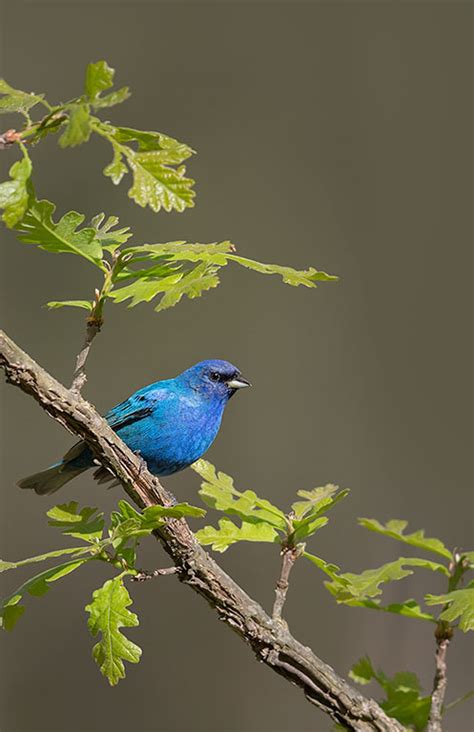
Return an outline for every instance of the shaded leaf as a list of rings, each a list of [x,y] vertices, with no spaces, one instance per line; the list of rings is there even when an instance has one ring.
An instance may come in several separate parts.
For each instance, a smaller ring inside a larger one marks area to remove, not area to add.
[[[80,255],[102,269],[102,249],[94,228],[86,227],[78,230],[85,218],[82,214],[72,211],[66,213],[56,224],[52,219],[56,206],[47,200],[32,200],[23,218],[16,227],[19,232],[19,239],[24,242],[34,244],[45,250],[54,253],[68,253]]]
[[[71,502],[55,506],[46,512],[49,519],[49,525],[60,528],[63,534],[89,541],[94,541],[102,538],[104,525],[103,513],[98,513],[98,509],[94,507],[83,507],[80,511],[77,501],[71,501]]]
[[[439,539],[425,537],[423,530],[419,530],[410,534],[403,534],[409,522],[402,520],[389,520],[386,525],[381,524],[377,519],[361,518],[358,521],[360,525],[370,530],[383,535],[413,546],[431,551],[452,560],[452,554]]]
[[[126,100],[130,95],[128,87],[123,87],[102,97],[102,92],[110,89],[113,85],[115,70],[108,65],[106,61],[102,60],[97,62],[88,64],[86,72],[86,79],[85,84],[86,94],[90,103],[96,108],[103,108],[113,106]]]
[[[379,598],[375,598],[371,600],[367,599],[363,600],[345,600],[343,603],[351,607],[363,607],[399,615],[412,618],[436,623],[436,619],[433,615],[422,610],[419,604],[414,599],[409,599],[401,603],[394,603],[384,606]]]
[[[260,498],[254,492],[249,490],[240,493],[234,486],[233,479],[229,476],[222,472],[217,472],[215,467],[209,462],[201,458],[191,466],[204,480],[199,491],[201,497],[207,505],[217,510],[236,515],[248,522],[264,522],[286,533],[287,525],[285,514],[278,508],[265,499]]]
[[[121,632],[121,627],[134,627],[139,625],[138,617],[127,609],[131,605],[132,601],[127,590],[124,585],[122,575],[106,581],[104,585],[93,593],[93,601],[85,608],[89,615],[88,626],[91,633],[94,637],[100,634],[101,638],[93,648],[93,656],[102,673],[109,681],[110,685],[116,685],[120,679],[125,677],[124,661],[138,664],[141,654],[141,649]]]
[[[474,582],[471,582],[466,588],[454,590],[448,593],[441,595],[426,595],[425,600],[428,605],[449,605],[439,616],[439,618],[448,622],[453,622],[459,619],[459,628],[465,632],[470,630],[474,630]]]
[[[338,486],[329,484],[323,487],[319,487],[309,491],[302,490],[298,491],[298,495],[306,500],[296,502],[292,504],[292,510],[296,517],[292,522],[294,529],[293,542],[301,542],[310,536],[327,523],[328,519],[320,515],[329,510],[341,500],[347,496],[349,492],[347,489],[338,492]]]
[[[428,720],[431,704],[431,696],[421,696],[421,687],[416,674],[409,672],[402,672],[395,674],[392,678],[388,677],[381,671],[375,670],[369,657],[365,656],[358,661],[349,672],[349,676],[359,684],[366,685],[372,680],[376,681],[385,693],[385,697],[380,703],[385,712],[408,728],[420,732],[425,729]]]
[[[24,613],[25,607],[19,604],[27,593],[33,596],[40,596],[45,594],[50,588],[50,584],[65,576],[76,569],[89,560],[89,558],[84,558],[70,561],[49,569],[37,575],[26,582],[0,604],[0,628],[7,630],[12,630],[17,621]]]
[[[115,145],[113,147],[113,159],[103,170],[104,175],[111,178],[113,183],[116,185],[120,183],[124,175],[128,173],[127,165],[123,161],[123,153],[121,148]]]
[[[278,540],[278,535],[275,529],[268,524],[263,522],[257,523],[249,523],[243,520],[240,528],[227,518],[223,518],[218,521],[218,528],[207,526],[195,533],[196,537],[202,545],[212,545],[212,550],[220,552],[224,552],[233,544],[240,541],[263,542],[274,542]]]
[[[9,172],[11,179],[0,184],[0,208],[4,209],[2,217],[3,220],[9,228],[14,228],[23,217],[28,207],[30,192],[29,182],[32,170],[32,165],[26,149],[22,146],[23,154],[24,158],[14,163],[11,167]]]
[[[66,110],[68,114],[68,118],[65,124],[64,130],[59,139],[59,145],[63,148],[76,146],[88,141],[92,130],[90,122],[90,116],[89,105],[82,103],[74,103],[67,106]]]

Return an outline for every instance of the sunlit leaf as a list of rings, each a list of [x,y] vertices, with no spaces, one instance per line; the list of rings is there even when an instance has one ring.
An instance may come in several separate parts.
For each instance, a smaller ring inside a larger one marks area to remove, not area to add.
[[[295,286],[302,285],[309,287],[316,287],[316,281],[338,281],[338,276],[328,274],[322,271],[318,271],[312,267],[306,270],[296,270],[290,267],[271,264],[265,264],[239,256],[232,254],[227,258],[247,268],[254,270],[262,274],[275,274],[280,275],[285,283]]]
[[[80,255],[102,269],[102,249],[94,228],[90,227],[79,228],[85,219],[83,215],[73,211],[66,213],[56,224],[52,219],[56,206],[47,200],[31,200],[23,218],[16,227],[19,232],[19,239],[24,242],[34,244],[52,253],[68,253]]]
[[[39,95],[32,93],[28,93],[11,87],[4,79],[0,79],[0,114],[15,112],[25,114],[34,106],[43,101],[43,95]]]
[[[278,540],[278,535],[275,529],[268,524],[263,522],[255,523],[249,523],[243,520],[240,528],[228,518],[223,518],[218,521],[218,527],[207,526],[196,533],[196,537],[202,545],[212,545],[213,550],[219,552],[224,552],[233,544],[241,541],[260,542],[274,542]]]
[[[446,576],[450,576],[447,568],[440,564],[419,558],[401,558],[377,568],[366,570],[359,574],[349,573],[344,573],[330,581],[325,583],[327,588],[335,597],[337,602],[350,604],[354,600],[364,600],[374,598],[382,593],[381,584],[402,579],[414,573],[410,567],[419,567],[442,573]]]
[[[92,130],[90,122],[90,116],[89,105],[82,103],[72,103],[66,107],[68,118],[62,134],[59,139],[59,145],[64,148],[76,146],[84,143],[88,141]]]
[[[127,589],[124,587],[122,575],[108,581],[99,589],[94,592],[92,602],[85,608],[89,615],[88,626],[91,633],[94,637],[100,634],[101,638],[93,649],[93,656],[102,673],[109,681],[110,685],[116,685],[120,679],[125,677],[124,660],[133,663],[138,663],[141,655],[141,649],[121,632],[122,627],[137,627],[139,623],[137,616],[127,609],[132,602]]]
[[[448,593],[441,595],[426,595],[425,600],[428,605],[449,605],[440,615],[441,619],[449,622],[453,622],[459,619],[459,628],[465,632],[470,630],[474,630],[474,580],[466,588],[454,590]]]
[[[409,522],[402,520],[389,520],[386,525],[381,524],[377,519],[361,518],[358,520],[360,525],[372,531],[397,540],[415,547],[434,552],[449,559],[452,559],[452,554],[439,539],[425,537],[423,530],[419,530],[410,534],[405,534],[404,531]]]
[[[90,301],[84,300],[69,300],[67,301],[51,301],[46,304],[48,308],[53,309],[57,309],[65,307],[71,307],[84,309],[89,311],[89,312],[93,309],[94,303]]]
[[[214,466],[209,462],[201,458],[191,466],[204,480],[199,491],[200,495],[206,504],[217,510],[236,515],[248,522],[264,522],[284,532],[288,529],[285,514],[278,508],[265,499],[258,497],[255,492],[248,490],[240,493],[234,486],[233,479],[228,475],[222,472],[217,472]]]
[[[194,206],[195,193],[193,189],[194,181],[185,176],[186,171],[183,165],[176,168],[163,164],[158,156],[154,151],[146,152],[138,152],[128,151],[127,156],[127,161],[133,176],[133,184],[127,194],[141,207],[149,206],[155,213],[163,209],[168,212],[175,210],[181,213],[186,208]]]
[[[113,85],[115,70],[108,65],[106,61],[102,60],[97,62],[89,64],[86,71],[86,83],[85,81],[86,94],[91,105],[97,109],[106,107],[110,107],[125,101],[130,95],[128,87],[123,87],[102,97],[102,92],[110,89]]]
[[[70,561],[49,569],[28,580],[0,604],[0,628],[7,630],[12,630],[17,621],[24,613],[25,609],[20,603],[26,594],[34,596],[40,596],[45,594],[50,588],[51,583],[65,576],[73,571],[89,560],[89,557]]]
[[[113,252],[121,245],[127,242],[133,235],[129,227],[115,228],[119,222],[118,216],[109,216],[104,222],[105,214],[99,213],[92,219],[91,223],[96,232],[96,236],[100,243],[103,249],[108,251]]]
[[[103,512],[98,513],[98,509],[94,507],[84,507],[80,509],[76,500],[71,502],[55,506],[47,511],[47,515],[49,518],[49,525],[60,528],[63,534],[89,541],[93,541],[102,538],[104,525]]]
[[[86,546],[84,547],[74,547],[55,550],[39,555],[15,562],[6,561],[0,559],[0,573],[6,571],[30,564],[45,561],[49,559],[71,554],[76,555],[86,554],[91,552],[91,547]]]
[[[29,182],[32,170],[32,164],[25,147],[22,146],[23,154],[23,158],[12,165],[9,172],[11,179],[0,184],[0,207],[3,211],[2,219],[9,228],[14,228],[23,217],[28,207],[30,192]]]

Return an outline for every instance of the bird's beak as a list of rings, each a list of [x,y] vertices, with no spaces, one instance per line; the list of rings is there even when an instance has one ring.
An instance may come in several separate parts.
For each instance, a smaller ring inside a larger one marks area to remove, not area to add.
[[[234,378],[229,381],[227,381],[227,386],[232,389],[239,389],[252,386],[251,385],[251,383],[243,377],[241,376],[237,376],[239,377]]]

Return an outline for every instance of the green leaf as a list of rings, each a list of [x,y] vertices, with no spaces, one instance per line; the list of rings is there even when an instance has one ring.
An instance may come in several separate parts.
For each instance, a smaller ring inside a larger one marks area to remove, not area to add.
[[[436,623],[436,619],[433,615],[422,610],[418,603],[414,599],[409,599],[400,603],[393,603],[386,606],[381,605],[379,597],[371,600],[348,600],[343,603],[353,607],[363,607],[408,617]]]
[[[3,220],[9,228],[14,228],[23,217],[28,206],[30,195],[30,188],[29,184],[32,171],[32,166],[31,161],[25,147],[22,144],[23,159],[14,163],[9,172],[11,179],[0,184],[0,208],[4,209],[2,217]]]
[[[400,558],[377,568],[366,570],[359,574],[347,573],[341,574],[331,582],[326,582],[326,587],[335,597],[337,602],[350,604],[355,600],[361,601],[372,598],[382,594],[381,584],[402,579],[412,574],[410,567],[419,567],[442,573],[449,577],[449,572],[443,565],[420,558]]]
[[[421,696],[421,687],[416,674],[409,672],[400,672],[389,678],[381,671],[375,670],[369,657],[365,656],[356,662],[348,674],[353,680],[362,685],[368,684],[371,680],[375,680],[385,692],[385,697],[380,704],[387,714],[395,719],[408,728],[420,732],[425,729],[428,720],[431,704],[431,696]]]
[[[46,304],[48,308],[53,309],[58,309],[64,307],[70,307],[81,308],[87,310],[91,312],[94,306],[93,302],[85,300],[71,300],[67,301],[51,301]]]
[[[236,526],[229,518],[223,518],[218,521],[219,528],[207,526],[195,533],[196,537],[202,545],[212,545],[213,550],[219,552],[224,552],[233,544],[240,541],[263,542],[276,542],[278,539],[278,535],[275,529],[267,523],[249,523],[243,520],[241,527]]]
[[[409,522],[402,520],[389,520],[386,525],[381,524],[377,519],[361,518],[358,521],[360,525],[372,531],[397,540],[415,547],[431,551],[452,560],[452,554],[439,539],[425,537],[423,530],[419,530],[410,534],[403,534]]]
[[[105,213],[100,213],[93,218],[91,223],[96,232],[96,237],[100,242],[102,249],[106,250],[112,253],[121,245],[127,242],[133,235],[129,227],[123,227],[119,229],[115,229],[119,222],[119,218],[115,216],[110,216],[104,221],[105,217]]]
[[[79,510],[78,504],[75,500],[71,502],[55,506],[46,512],[49,519],[48,525],[60,528],[63,534],[91,542],[102,538],[104,525],[103,513],[97,513],[98,509],[94,507],[85,507]]]
[[[349,677],[361,685],[366,685],[372,680],[378,678],[378,674],[374,669],[371,661],[368,656],[364,656],[357,661],[352,667],[349,672]]]
[[[53,221],[52,216],[56,208],[54,204],[46,200],[32,200],[23,218],[16,227],[19,232],[19,239],[24,242],[34,244],[47,251],[54,253],[69,253],[82,256],[103,270],[102,260],[102,249],[94,228],[86,227],[78,229],[86,217],[74,211],[70,211],[63,216],[57,224]]]
[[[6,561],[0,559],[0,573],[11,569],[15,569],[21,566],[44,561],[61,556],[69,554],[74,554],[79,555],[91,552],[91,547],[73,547],[71,548],[66,548],[52,551],[15,562]]]
[[[141,655],[141,649],[121,633],[120,628],[125,627],[136,627],[139,623],[137,616],[126,608],[133,603],[123,583],[123,577],[119,576],[107,581],[104,585],[93,593],[93,600],[85,609],[89,614],[88,627],[93,636],[101,635],[101,640],[93,647],[93,656],[102,673],[109,681],[110,685],[116,685],[120,679],[125,677],[124,660],[133,663],[138,663]]]
[[[465,632],[470,630],[474,630],[474,580],[466,588],[455,590],[442,595],[426,595],[425,600],[428,605],[437,605],[439,604],[448,605],[439,616],[439,618],[448,622],[453,622],[459,619],[459,628]]]
[[[336,574],[341,570],[338,566],[334,564],[328,563],[321,558],[313,554],[307,552],[303,552],[303,556],[310,561],[328,576],[334,579]]]
[[[103,172],[106,177],[110,177],[115,185],[118,185],[121,181],[124,175],[128,173],[128,169],[126,165],[123,161],[123,154],[122,150],[119,146],[115,145],[113,147],[113,160],[104,168]]]
[[[310,288],[316,287],[316,281],[338,281],[338,276],[328,274],[322,271],[318,271],[312,267],[306,270],[297,270],[287,266],[260,263],[243,257],[231,254],[228,259],[234,261],[243,266],[263,274],[276,274],[280,275],[285,283],[294,286],[303,285]]]
[[[348,495],[349,491],[347,489],[338,492],[338,487],[330,483],[325,486],[316,488],[310,491],[299,490],[297,495],[305,499],[304,501],[299,501],[292,504],[292,510],[296,517],[292,522],[294,529],[293,541],[296,543],[304,540],[313,534],[328,522],[327,518],[320,515],[326,512]]]
[[[84,143],[88,141],[92,130],[90,120],[90,116],[89,105],[82,103],[72,103],[65,108],[68,113],[68,118],[63,132],[59,139],[59,145],[63,148],[76,146]]]
[[[44,95],[38,95],[21,91],[10,86],[4,79],[0,79],[0,114],[14,112],[21,113],[26,115],[31,108],[39,103],[41,103]]]
[[[23,615],[25,608],[20,603],[26,594],[34,596],[40,596],[45,594],[50,588],[50,584],[65,576],[76,569],[89,560],[89,557],[70,561],[49,569],[37,575],[26,582],[0,604],[0,628],[7,630],[12,630],[19,618]]]
[[[108,65],[106,61],[102,60],[88,65],[86,72],[86,80],[85,84],[86,94],[91,105],[98,109],[113,106],[126,100],[130,95],[128,87],[123,87],[104,96],[101,95],[103,91],[110,89],[113,85],[115,70]]]
[[[160,153],[158,159],[164,164],[172,165],[179,164],[183,162],[196,153],[191,147],[159,132],[138,130],[125,127],[116,127],[113,131],[113,138],[119,143],[128,145],[131,141],[138,143],[138,150],[142,152],[152,151],[156,151]]]
[[[195,193],[193,189],[194,180],[185,177],[186,170],[183,165],[176,168],[163,164],[160,159],[159,155],[156,151],[142,152],[137,152],[127,149],[126,158],[133,177],[133,184],[127,195],[142,207],[149,206],[155,213],[163,209],[168,212],[175,210],[182,213],[186,208],[194,206]]]
[[[285,514],[278,508],[265,499],[260,498],[254,492],[249,490],[240,493],[234,486],[233,479],[228,475],[222,472],[217,472],[215,467],[209,462],[201,458],[190,467],[205,480],[201,484],[199,494],[206,504],[217,510],[236,515],[248,522],[255,523],[266,523],[286,533],[287,525]]]

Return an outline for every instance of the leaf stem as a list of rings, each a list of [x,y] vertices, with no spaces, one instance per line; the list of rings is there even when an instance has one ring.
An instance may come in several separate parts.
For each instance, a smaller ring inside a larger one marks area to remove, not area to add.
[[[286,599],[287,592],[289,587],[289,576],[296,560],[300,555],[300,551],[298,547],[293,547],[284,545],[281,552],[282,558],[282,563],[280,576],[276,584],[275,593],[275,599],[272,612],[273,621],[282,622],[282,612]]]

